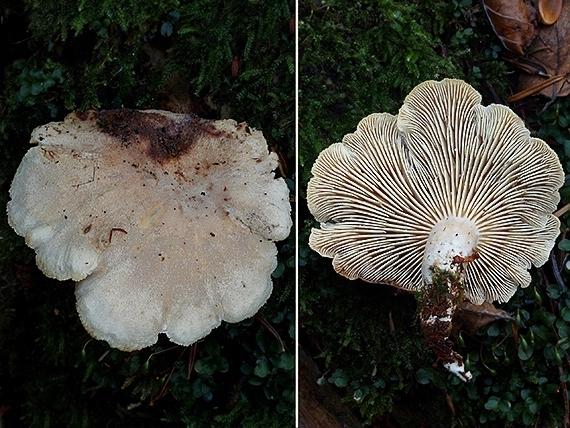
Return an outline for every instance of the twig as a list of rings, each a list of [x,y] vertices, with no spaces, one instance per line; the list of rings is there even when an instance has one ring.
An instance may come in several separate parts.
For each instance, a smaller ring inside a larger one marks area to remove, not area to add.
[[[558,263],[555,256],[554,251],[552,251],[550,257],[551,262],[553,266],[552,270],[555,277],[557,283],[561,288],[565,289],[567,287],[566,286],[563,279],[562,279]]]
[[[566,79],[569,76],[566,74],[562,74],[551,77],[540,83],[517,93],[506,100],[510,103],[515,102],[527,97],[528,96],[535,94],[543,90],[556,83]]]
[[[167,377],[164,382],[163,386],[160,392],[153,398],[149,404],[150,407],[154,406],[154,404],[166,394],[168,385],[173,374],[177,366],[173,365]],[[183,349],[178,359],[180,359],[184,352],[185,352],[186,348],[183,348]]]
[[[552,214],[555,215],[553,216],[559,217],[566,213],[566,212],[570,210],[570,203],[567,204]]]
[[[565,254],[560,264],[559,271],[561,274],[567,262],[568,262],[569,256],[568,254]]]
[[[272,333],[275,338],[279,341],[281,348],[281,352],[285,352],[285,349],[284,344],[278,333],[274,328],[272,325],[270,325],[264,317],[256,313],[255,317],[268,331]]]
[[[568,428],[570,425],[570,407],[568,397],[568,391],[567,387],[566,382],[561,382],[562,395],[564,404],[564,410],[563,428]],[[563,370],[562,366],[559,366],[558,368],[560,376],[562,376],[564,371]]]
[[[197,348],[197,343],[195,343],[191,345],[190,350],[188,361],[187,380],[189,380],[195,363],[195,359]]]

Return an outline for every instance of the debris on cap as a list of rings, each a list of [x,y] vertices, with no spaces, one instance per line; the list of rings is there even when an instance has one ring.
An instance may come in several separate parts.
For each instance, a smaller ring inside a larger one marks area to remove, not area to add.
[[[288,189],[283,179],[274,177],[278,156],[269,152],[263,134],[233,120],[211,121],[192,116],[155,110],[144,111],[124,110],[72,113],[63,122],[51,123],[34,129],[31,142],[37,145],[28,151],[17,170],[10,190],[11,200],[8,204],[8,222],[35,252],[38,266],[48,277],[78,281],[76,289],[77,306],[81,320],[91,335],[123,350],[135,350],[154,344],[159,333],[166,333],[175,344],[188,345],[205,336],[223,320],[236,322],[254,315],[269,297],[272,289],[271,274],[277,265],[275,241],[286,239],[292,226]]]

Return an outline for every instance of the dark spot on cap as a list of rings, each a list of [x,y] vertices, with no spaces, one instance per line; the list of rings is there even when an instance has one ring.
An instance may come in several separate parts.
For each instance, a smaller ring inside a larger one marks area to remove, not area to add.
[[[80,112],[76,112],[75,114],[79,120],[84,121],[90,119],[90,118],[93,113],[94,112],[87,110],[89,111]]]
[[[186,115],[176,120],[157,113],[144,113],[140,111],[127,109],[119,110],[106,110],[95,113],[97,123],[101,130],[119,140],[123,147],[138,147],[142,146],[149,158],[160,164],[166,163],[187,153],[192,147],[195,141],[205,135],[219,136],[224,133],[214,128],[212,121],[199,118],[194,115]]]

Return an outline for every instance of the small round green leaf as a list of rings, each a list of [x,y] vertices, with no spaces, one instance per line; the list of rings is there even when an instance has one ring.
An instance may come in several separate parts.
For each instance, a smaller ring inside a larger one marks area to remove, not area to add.
[[[163,23],[161,28],[160,33],[165,37],[169,37],[172,35],[173,31],[173,27],[172,23],[167,21],[168,22]]]

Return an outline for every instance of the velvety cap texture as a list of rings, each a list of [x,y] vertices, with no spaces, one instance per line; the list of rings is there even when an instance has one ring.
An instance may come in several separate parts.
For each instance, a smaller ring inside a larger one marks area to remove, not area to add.
[[[30,149],[19,166],[11,187],[8,217],[10,224],[36,252],[38,266],[48,277],[78,281],[76,292],[79,315],[86,328],[94,337],[108,341],[111,346],[125,350],[139,349],[154,344],[158,334],[164,332],[176,343],[188,345],[203,337],[223,320],[236,322],[254,315],[267,299],[272,291],[271,274],[277,263],[275,242],[288,237],[291,225],[289,191],[283,179],[276,179],[277,156],[269,151],[262,133],[231,120],[209,121],[192,116],[153,110],[142,111],[120,110],[69,114],[64,122],[50,123],[34,130],[31,142],[37,145]]]

